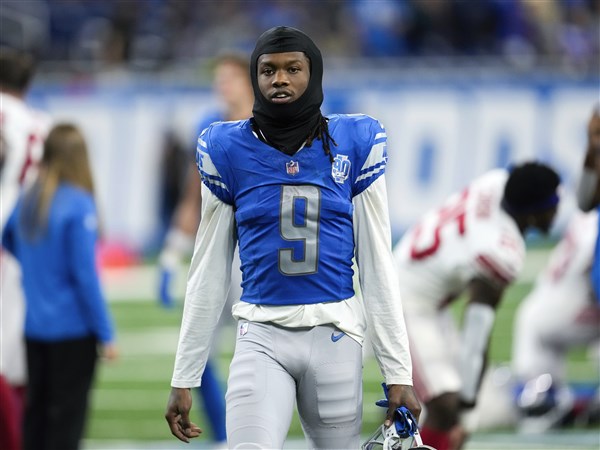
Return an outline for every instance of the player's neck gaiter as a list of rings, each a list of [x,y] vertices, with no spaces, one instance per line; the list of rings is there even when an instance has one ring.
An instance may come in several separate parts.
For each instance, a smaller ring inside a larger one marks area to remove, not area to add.
[[[290,27],[279,26],[268,30],[259,37],[251,57],[251,77],[255,99],[253,109],[253,118],[269,143],[276,148],[286,153],[291,154],[298,150],[307,138],[313,133],[321,118],[320,108],[323,101],[322,81],[323,69],[323,63],[320,51],[309,37],[300,31]],[[257,61],[262,54],[293,52],[297,51],[304,52],[310,60],[311,70],[309,83],[305,92],[294,102],[282,105],[274,104],[263,96],[258,85],[257,68]]]

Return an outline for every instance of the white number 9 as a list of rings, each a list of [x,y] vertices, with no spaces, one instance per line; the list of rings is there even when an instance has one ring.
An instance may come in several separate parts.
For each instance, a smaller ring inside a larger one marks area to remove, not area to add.
[[[280,209],[280,236],[287,241],[303,241],[303,256],[294,258],[294,250],[290,248],[281,248],[278,252],[278,266],[281,273],[289,276],[304,275],[316,273],[318,269],[318,254],[319,244],[318,240],[321,199],[321,193],[319,187],[308,185],[284,185],[281,190]],[[296,223],[295,218],[298,214],[303,217],[303,223]],[[302,207],[303,202],[303,212],[295,210]]]

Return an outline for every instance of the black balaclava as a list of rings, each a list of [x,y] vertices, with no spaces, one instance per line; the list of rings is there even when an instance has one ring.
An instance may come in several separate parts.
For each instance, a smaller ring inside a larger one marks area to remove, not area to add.
[[[290,27],[278,26],[268,30],[259,37],[251,57],[251,77],[254,93],[253,117],[257,125],[271,145],[286,153],[291,154],[298,150],[307,138],[313,133],[322,117],[320,109],[323,99],[322,83],[323,67],[322,56],[319,50],[312,40],[301,31]],[[304,52],[310,60],[310,78],[306,91],[296,100],[290,103],[282,105],[274,104],[262,95],[258,85],[257,66],[258,58],[264,54],[292,52]]]

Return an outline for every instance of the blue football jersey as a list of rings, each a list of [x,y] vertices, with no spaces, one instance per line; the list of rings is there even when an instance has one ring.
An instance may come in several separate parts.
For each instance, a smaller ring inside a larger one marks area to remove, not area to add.
[[[249,303],[269,305],[289,305],[339,301],[354,296],[352,262],[354,254],[353,215],[353,199],[384,173],[387,160],[385,130],[377,120],[365,115],[331,115],[329,119],[329,132],[338,145],[332,148],[334,162],[325,154],[320,140],[290,156],[262,142],[253,131],[250,120],[214,123],[198,138],[197,163],[203,182],[221,201],[234,206],[243,278],[241,300]]]

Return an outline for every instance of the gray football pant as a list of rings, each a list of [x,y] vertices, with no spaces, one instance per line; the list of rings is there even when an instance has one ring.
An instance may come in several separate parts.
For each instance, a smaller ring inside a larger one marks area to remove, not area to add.
[[[333,326],[321,326],[297,329],[283,328],[272,324],[239,321],[235,353],[231,364],[226,397],[227,411],[226,423],[229,449],[282,449],[292,419],[295,400],[309,449],[358,449],[360,445],[360,431],[362,419],[362,350],[360,344],[345,335],[334,341],[342,333]]]

